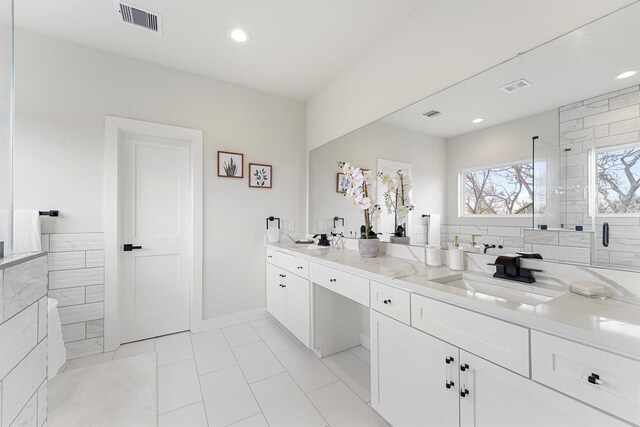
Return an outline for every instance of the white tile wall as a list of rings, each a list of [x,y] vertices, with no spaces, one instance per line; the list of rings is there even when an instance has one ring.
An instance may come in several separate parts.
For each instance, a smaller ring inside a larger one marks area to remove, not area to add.
[[[42,297],[47,294],[47,287],[46,268],[47,264],[46,257],[40,257],[25,263],[19,264],[5,270],[4,269],[3,303],[3,320],[5,321],[28,306]]]
[[[59,309],[67,351],[68,358],[70,359],[103,352],[104,320],[104,233],[79,233],[77,234],[55,234],[47,235],[52,261],[49,265],[49,296],[59,301]]]

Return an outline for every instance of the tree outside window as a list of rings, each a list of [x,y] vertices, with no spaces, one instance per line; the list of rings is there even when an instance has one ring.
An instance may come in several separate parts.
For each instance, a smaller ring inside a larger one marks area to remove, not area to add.
[[[532,162],[512,165],[463,171],[464,187],[463,201],[464,205],[464,214],[469,215],[521,215],[533,213],[533,182],[534,170]]]
[[[598,151],[596,157],[596,171],[598,187],[597,198],[597,210],[599,214],[627,214],[640,213],[640,171],[640,145]]]

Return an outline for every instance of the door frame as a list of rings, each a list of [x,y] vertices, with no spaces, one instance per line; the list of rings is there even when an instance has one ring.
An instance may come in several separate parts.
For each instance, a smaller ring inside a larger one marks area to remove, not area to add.
[[[190,330],[195,333],[202,331],[202,309],[203,219],[203,131],[111,116],[105,116],[105,157],[104,161],[105,195],[104,225],[105,229],[105,292],[104,315],[104,352],[116,350],[120,344],[120,315],[122,288],[120,258],[122,254],[121,221],[119,209],[121,205],[121,184],[119,176],[123,142],[123,134],[137,134],[175,139],[187,142],[190,151],[191,193],[191,249],[190,320]]]

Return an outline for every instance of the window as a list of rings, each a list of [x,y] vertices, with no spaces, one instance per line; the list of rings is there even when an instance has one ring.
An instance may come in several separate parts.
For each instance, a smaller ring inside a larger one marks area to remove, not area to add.
[[[532,162],[524,162],[519,164],[461,171],[462,187],[462,215],[521,215],[533,213],[533,183],[534,169]],[[543,161],[540,166],[546,166]]]
[[[632,146],[609,148],[597,151],[596,156],[597,196],[597,214],[635,214],[640,213],[640,169],[640,145],[632,145]]]

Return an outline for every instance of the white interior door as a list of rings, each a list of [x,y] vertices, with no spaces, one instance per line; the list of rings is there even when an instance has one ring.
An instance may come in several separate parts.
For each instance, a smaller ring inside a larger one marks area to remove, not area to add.
[[[123,245],[120,249],[121,263],[121,343],[128,342],[190,329],[189,328],[189,303],[191,283],[191,255],[190,251],[191,231],[191,193],[189,147],[188,142],[165,138],[136,135],[124,135],[123,140],[121,178],[121,237]],[[125,250],[124,244],[130,244],[137,248],[129,251]]]

